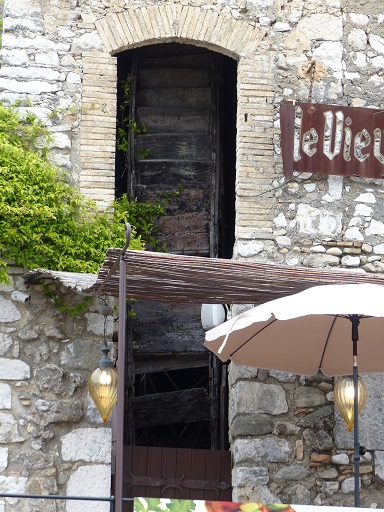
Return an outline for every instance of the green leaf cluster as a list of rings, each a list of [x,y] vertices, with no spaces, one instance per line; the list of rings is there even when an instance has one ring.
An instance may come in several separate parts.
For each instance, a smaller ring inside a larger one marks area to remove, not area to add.
[[[79,315],[85,311],[93,300],[93,297],[89,296],[82,298],[84,299],[72,305],[68,304],[64,297],[59,295],[55,285],[51,283],[43,283],[43,293],[46,298],[50,299],[56,309],[62,313],[67,313],[71,316],[74,317]]]
[[[196,505],[193,500],[181,500],[175,499],[167,500],[156,498],[141,498],[139,499],[135,498],[134,503],[134,512],[190,512],[195,511]]]
[[[29,114],[20,119],[15,109],[0,105],[0,283],[8,280],[7,270],[10,263],[26,268],[44,268],[67,271],[93,273],[97,272],[104,258],[106,250],[111,247],[122,247],[125,242],[125,223],[130,222],[133,227],[130,249],[143,249],[145,242],[151,239],[155,225],[153,217],[164,214],[164,206],[159,203],[141,203],[137,201],[129,202],[125,196],[116,201],[108,211],[99,212],[95,203],[86,199],[71,182],[67,174],[57,169],[49,163],[46,156],[49,133],[33,116]],[[37,143],[41,149],[35,149]]]
[[[139,201],[136,199],[129,201],[126,194],[115,201],[115,216],[124,218],[126,216],[139,234],[147,249],[158,251],[166,251],[165,246],[159,242],[158,238],[155,236],[157,228],[156,219],[166,214],[166,207],[170,201],[167,196],[160,200],[156,200],[144,202]]]
[[[128,134],[130,132],[136,135],[139,135],[147,133],[147,128],[144,123],[138,123],[131,115],[130,109],[131,111],[132,92],[131,87],[132,78],[130,74],[127,79],[120,82],[123,96],[120,105],[120,114],[117,119],[117,135],[116,146],[117,150],[127,153],[129,149],[128,144],[129,139]],[[139,148],[138,150],[139,156],[143,159],[147,158],[150,154],[150,150],[145,148]]]

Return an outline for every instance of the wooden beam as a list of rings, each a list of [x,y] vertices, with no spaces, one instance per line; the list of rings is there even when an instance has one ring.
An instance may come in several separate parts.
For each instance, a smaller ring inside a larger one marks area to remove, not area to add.
[[[189,368],[195,368],[208,366],[209,362],[209,353],[199,354],[184,353],[160,354],[156,353],[146,354],[139,353],[134,351],[135,373],[138,374],[179,370]]]
[[[133,345],[136,355],[136,349],[143,354],[163,354],[167,355],[185,353],[193,353],[197,355],[205,354],[206,350],[203,346],[203,342],[205,335],[201,322],[201,306],[194,304],[179,304],[173,307],[168,303],[164,303],[157,301],[135,301],[133,305],[133,309],[135,313],[135,318],[132,322]]]
[[[173,424],[174,423],[187,423],[210,419],[210,411],[209,396],[204,388],[192,389],[134,397],[132,400],[132,404],[136,428]]]

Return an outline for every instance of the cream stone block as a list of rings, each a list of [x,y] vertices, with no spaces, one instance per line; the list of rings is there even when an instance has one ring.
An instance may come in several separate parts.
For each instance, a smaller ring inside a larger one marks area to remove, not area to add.
[[[68,481],[66,495],[85,496],[96,496],[105,497],[110,495],[110,477],[111,475],[110,466],[102,464],[95,465],[81,466],[72,473]],[[67,501],[65,512],[84,512],[84,502],[74,501]],[[92,512],[109,512],[110,508],[110,504],[107,502],[92,502],[91,508]]]
[[[109,463],[111,462],[111,428],[79,428],[67,434],[62,437],[62,447],[61,452],[63,460],[68,461],[79,461]]]
[[[12,345],[12,338],[10,334],[6,333],[0,333],[0,355],[5,355],[8,351]],[[5,286],[7,285],[3,285],[3,287]]]
[[[164,5],[156,5],[156,22],[158,27],[159,33],[159,37],[162,38],[166,38],[171,36],[172,34],[171,26],[170,26],[166,10]]]
[[[374,51],[377,53],[384,55],[384,38],[379,36],[379,35],[374,34],[370,34],[369,37],[369,43]]]
[[[133,40],[132,32],[130,28],[130,26],[127,21],[126,14],[125,12],[118,12],[117,15],[121,29],[121,34],[120,36],[123,41],[123,46],[121,47],[126,48],[128,42]]]
[[[0,384],[0,409],[6,409],[10,410],[12,407],[12,396],[11,387],[7,384]]]
[[[61,43],[57,43],[45,37],[41,36],[37,36],[33,38],[27,38],[20,35],[16,35],[7,31],[3,36],[2,45],[3,43],[3,48],[7,48],[11,49],[18,48],[36,49],[40,51],[53,50],[59,51],[60,50],[64,51],[68,51],[70,46],[69,44]]]
[[[39,95],[43,93],[53,93],[59,91],[61,87],[60,83],[50,83],[45,81],[39,80],[20,81],[16,79],[0,78],[0,89],[11,90],[15,93],[23,93],[31,95]]]
[[[320,40],[337,41],[341,39],[343,34],[342,16],[336,16],[324,13],[317,13],[302,18],[297,25],[297,29],[301,31],[308,36],[310,40]]]
[[[153,29],[148,14],[147,8],[146,7],[142,7],[137,10],[137,11],[140,17],[140,22],[144,33],[145,39],[146,40],[151,40],[155,38]]]
[[[167,19],[167,24],[169,28],[169,34],[166,35],[173,36],[176,32],[176,27],[175,8],[175,4],[167,4],[161,6],[161,9],[164,9],[164,12]]]
[[[219,16],[216,24],[212,33],[210,40],[215,44],[217,43],[218,36],[219,36],[223,26],[224,22],[224,16],[220,15],[222,16]]]
[[[232,41],[231,39],[231,47],[238,55],[242,55],[247,52],[249,42],[254,40],[255,34],[255,27],[250,24],[246,26],[241,26],[241,30],[237,31],[237,37]],[[257,37],[259,37],[260,32],[257,28]],[[262,32],[264,33],[264,29]]]
[[[211,11],[207,10],[204,10],[201,14],[200,20],[199,21],[199,25],[197,28],[195,35],[196,40],[200,41],[204,41],[205,39],[205,35],[208,29],[209,25],[209,22],[207,25],[207,18],[209,21]]]
[[[78,37],[73,38],[71,49],[73,53],[92,50],[101,51],[103,50],[103,46],[102,41],[99,35],[96,31],[91,32],[83,34]]]
[[[9,413],[5,413],[1,412],[0,415],[0,443],[18,443],[24,441],[24,438],[20,434],[18,428],[18,424],[16,419],[13,415]],[[0,489],[1,487],[1,475],[0,477]]]
[[[210,42],[212,41],[212,33],[215,27],[218,20],[219,14],[215,11],[207,11],[204,23],[204,25],[201,29],[201,31],[200,35],[201,41],[205,41]]]
[[[116,13],[117,18],[120,29],[120,39],[122,40],[122,44],[121,48],[126,49],[130,42],[134,41],[134,38],[132,30],[132,26],[125,11],[120,12]]]
[[[116,47],[117,45],[112,33],[111,34],[110,28],[107,22],[106,22],[104,18],[103,20],[99,20],[95,22],[96,27],[98,31],[102,41],[105,47],[108,52],[112,52]]]
[[[144,34],[141,24],[139,21],[138,14],[136,14],[136,12],[131,10],[127,14],[129,21],[128,23],[130,27],[133,38],[133,42],[145,41],[146,37]]]
[[[190,26],[190,36],[189,36],[191,40],[199,41],[200,40],[199,36],[201,29],[201,28],[204,24],[205,17],[207,11],[205,10],[197,10],[196,8],[196,13],[194,17]]]
[[[354,51],[364,51],[367,45],[367,36],[366,32],[362,29],[353,29],[348,35],[348,43]]]
[[[127,43],[127,39],[126,26],[121,21],[121,17],[117,15],[119,14],[114,13],[112,14],[116,32],[116,38],[118,41],[120,48],[125,48],[125,47]]]
[[[343,46],[341,42],[334,42],[328,41],[321,44],[314,50],[313,54],[313,58],[320,61],[324,66],[328,67],[337,72],[342,71]]]
[[[0,295],[0,322],[13,322],[21,319],[21,315],[20,311],[14,303],[10,300],[6,299]]]
[[[152,32],[153,36],[157,39],[159,39],[163,37],[164,29],[163,31],[164,24],[162,19],[161,18],[158,6],[156,5],[155,5],[148,8],[148,15],[150,23],[152,27]]]
[[[226,48],[229,47],[228,42],[233,34],[233,31],[237,31],[236,21],[229,19],[225,18],[225,22],[223,25],[221,32],[217,36],[215,41],[218,46]]]
[[[191,19],[196,12],[196,10],[195,9],[191,10],[189,6],[184,5],[183,7],[182,5],[182,10],[180,15],[179,36],[185,39],[188,37],[189,33],[189,28],[191,21]]]
[[[0,471],[4,471],[8,466],[8,448],[4,447],[1,447],[0,450]],[[0,510],[1,512],[1,507]]]
[[[24,380],[30,378],[30,368],[28,364],[23,361],[16,359],[0,358],[0,380]]]
[[[28,54],[26,50],[22,49],[19,50],[15,49],[9,50],[11,49],[2,49],[2,66],[9,64],[13,66],[24,65],[29,63]]]
[[[8,476],[0,475],[0,493],[17,494],[21,494],[26,492],[27,477],[17,476]]]
[[[13,0],[5,0],[4,5],[4,16],[11,17],[19,18],[24,18],[27,12],[29,17],[33,18],[37,17],[41,15],[41,8],[39,4],[33,0],[19,0],[16,2]]]

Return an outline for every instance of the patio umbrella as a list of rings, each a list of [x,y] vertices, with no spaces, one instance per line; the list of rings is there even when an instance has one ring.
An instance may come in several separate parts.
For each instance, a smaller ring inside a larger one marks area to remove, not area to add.
[[[359,487],[359,466],[360,450],[358,434],[357,394],[358,372],[384,372],[384,286],[373,284],[318,285],[299,293],[271,301],[249,310],[206,332],[205,346],[216,354],[223,361],[231,360],[236,364],[283,371],[308,376],[315,375],[320,369],[326,376],[353,375],[354,385],[354,457],[355,479],[355,506],[360,506]],[[359,368],[357,362],[357,348],[359,337]]]

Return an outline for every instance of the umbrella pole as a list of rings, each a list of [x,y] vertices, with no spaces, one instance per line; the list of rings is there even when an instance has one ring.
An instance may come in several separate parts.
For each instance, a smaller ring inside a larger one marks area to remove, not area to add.
[[[359,465],[360,455],[359,435],[358,414],[358,375],[357,352],[358,330],[359,318],[356,314],[351,316],[352,328],[353,354],[353,372],[354,394],[354,491],[355,507],[360,507]]]

